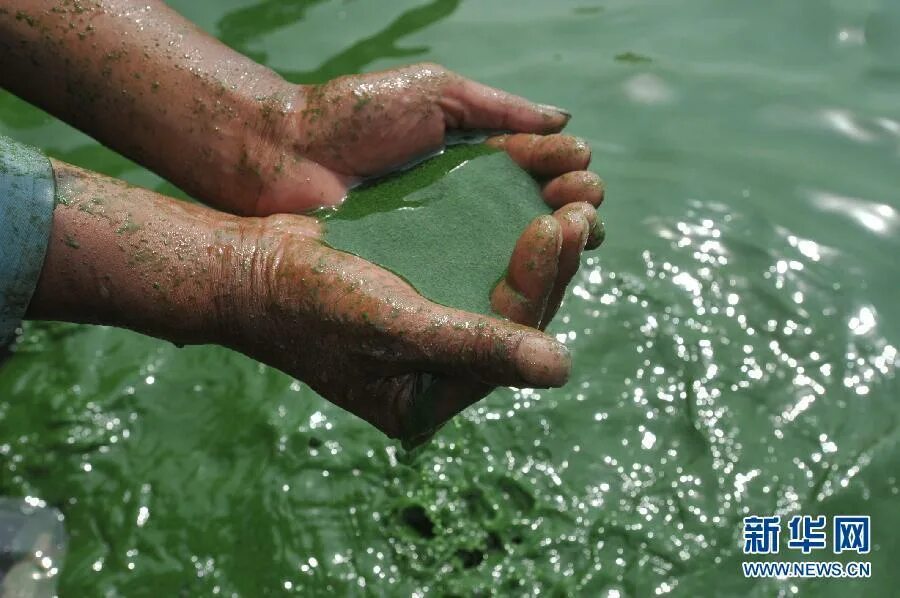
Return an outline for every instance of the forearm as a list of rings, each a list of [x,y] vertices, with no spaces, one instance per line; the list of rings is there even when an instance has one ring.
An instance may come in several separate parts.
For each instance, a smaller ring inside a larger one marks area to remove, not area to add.
[[[231,211],[248,213],[262,186],[262,172],[281,159],[274,137],[285,127],[283,121],[294,109],[297,90],[272,71],[231,50],[157,0],[93,0],[89,2],[54,0],[10,0],[0,5],[0,84],[165,177],[194,196]]]
[[[235,273],[240,267],[246,233],[253,230],[256,219],[243,220],[137,188],[53,160],[57,198],[48,250],[41,275],[26,317],[31,318],[112,325],[123,327],[184,344],[214,342],[235,304],[233,281],[240,279]]]

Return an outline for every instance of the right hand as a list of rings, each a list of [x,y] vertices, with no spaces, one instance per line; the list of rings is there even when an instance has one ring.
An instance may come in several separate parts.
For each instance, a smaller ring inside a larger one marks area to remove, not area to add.
[[[241,198],[246,206],[241,212],[254,214],[299,213],[339,204],[353,185],[368,177],[388,172],[445,147],[447,133],[454,130],[513,131],[513,135],[492,139],[493,143],[504,146],[512,157],[531,173],[545,179],[549,186],[591,188],[597,203],[603,192],[599,176],[586,170],[591,150],[583,140],[559,134],[571,116],[556,107],[542,105],[474,81],[433,63],[422,63],[378,72],[343,76],[321,85],[301,85],[283,93],[293,100],[287,109],[269,112],[275,122],[266,124],[269,141],[250,157],[259,176],[258,196]]]

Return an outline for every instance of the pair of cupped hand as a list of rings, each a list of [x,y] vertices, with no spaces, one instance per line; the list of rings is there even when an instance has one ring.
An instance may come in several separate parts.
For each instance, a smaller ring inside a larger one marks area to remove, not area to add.
[[[254,284],[265,289],[245,309],[249,310],[224,343],[298,377],[328,399],[375,425],[389,436],[417,443],[461,410],[500,386],[547,388],[564,385],[571,369],[568,349],[542,332],[559,308],[567,286],[578,269],[582,250],[596,248],[603,239],[603,228],[594,209],[604,200],[601,179],[587,169],[592,154],[583,140],[560,133],[570,118],[566,112],[481,85],[433,64],[422,64],[384,72],[339,78],[321,86],[298,88],[298,107],[293,118],[289,159],[279,143],[259,149],[277,166],[247,212],[264,215],[252,240],[262,248],[253,267]],[[441,148],[448,131],[462,129],[504,131],[488,140],[541,182],[549,214],[534,219],[511,250],[507,276],[493,291],[491,299],[496,319],[430,303],[396,275],[360,258],[328,248],[321,241],[321,224],[313,217],[284,215],[336,204],[353,184]],[[284,337],[286,327],[300,332],[296,337]]]

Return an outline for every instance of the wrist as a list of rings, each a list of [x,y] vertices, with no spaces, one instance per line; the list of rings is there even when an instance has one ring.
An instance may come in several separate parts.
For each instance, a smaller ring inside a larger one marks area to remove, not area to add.
[[[224,321],[223,313],[229,313],[234,292],[227,282],[237,260],[231,247],[241,247],[240,219],[195,205],[166,198],[146,190],[131,187],[53,160],[57,200],[46,259],[28,314],[29,318],[120,326],[181,344],[202,344],[216,341]]]
[[[235,113],[226,124],[209,131],[206,143],[217,167],[205,170],[203,176],[205,181],[202,199],[225,207],[236,214],[253,216],[260,213],[257,207],[260,198],[268,194],[300,160],[296,125],[303,101],[302,89],[285,81],[274,73],[250,89],[233,90],[229,102]]]
[[[314,259],[315,249],[319,247],[320,224],[314,219],[301,216],[280,214],[262,218],[234,218],[240,224],[240,235],[224,241],[220,236],[212,252],[218,258],[214,268],[219,273],[220,289],[211,329],[215,337],[212,341],[251,355],[263,355],[277,338],[284,338],[285,316],[291,327],[301,330],[308,290],[304,277],[296,274]]]

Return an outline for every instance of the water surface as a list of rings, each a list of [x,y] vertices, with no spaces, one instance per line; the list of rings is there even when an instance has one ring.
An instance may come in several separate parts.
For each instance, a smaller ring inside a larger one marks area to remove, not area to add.
[[[607,243],[588,257],[552,330],[575,351],[575,372],[567,388],[551,391],[499,391],[447,426],[423,452],[411,455],[289,378],[221,348],[185,348],[112,329],[54,325],[29,325],[14,357],[0,371],[0,494],[38,496],[65,512],[71,548],[61,585],[64,595],[429,595],[454,594],[632,596],[659,595],[888,595],[896,591],[900,519],[900,391],[896,375],[900,337],[900,196],[900,7],[886,0],[629,2],[624,0],[560,2],[330,0],[172,3],[213,34],[296,81],[320,81],[343,73],[432,59],[473,77],[574,111],[571,130],[594,144],[594,165],[607,182]],[[747,581],[740,574],[740,520],[751,514],[871,514],[873,579],[866,581]],[[172,194],[172,186],[16,99],[0,94],[0,132],[39,146],[60,158]]]

